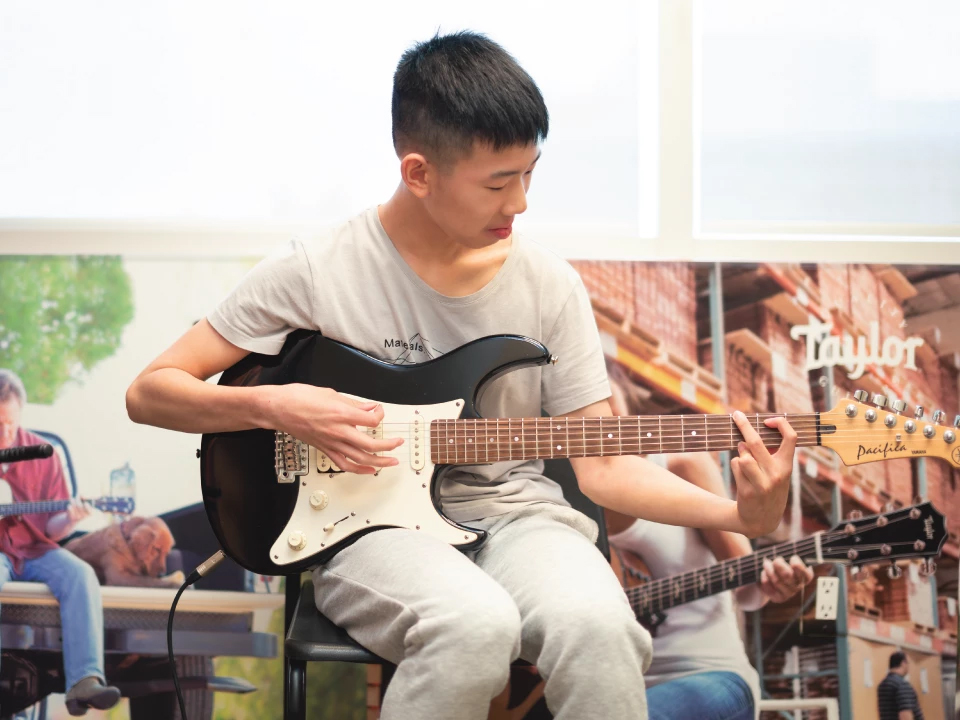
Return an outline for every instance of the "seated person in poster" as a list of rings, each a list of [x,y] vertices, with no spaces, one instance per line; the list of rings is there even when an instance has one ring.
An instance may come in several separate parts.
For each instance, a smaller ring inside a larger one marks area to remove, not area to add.
[[[0,521],[0,586],[12,580],[44,583],[49,586],[60,605],[67,709],[72,716],[85,715],[88,708],[109,709],[120,701],[120,690],[105,684],[103,615],[99,582],[92,568],[68,551],[59,547],[57,542],[71,533],[78,522],[89,514],[89,508],[76,501],[64,512],[3,517]],[[59,457],[55,454],[48,458],[0,464],[0,480],[9,487],[15,502],[34,502],[48,500],[65,500],[70,498]],[[26,402],[26,391],[20,378],[10,370],[0,369],[0,449],[45,443],[43,439],[20,426],[21,413]]]
[[[769,601],[784,602],[813,579],[813,572],[796,556],[788,562],[778,557],[774,563],[766,560],[760,583],[687,603],[670,610],[653,638],[654,658],[646,676],[649,720],[752,720],[759,716],[759,675],[747,658],[737,621],[733,601],[744,611],[757,610]],[[700,530],[640,520],[605,510],[611,550],[624,549],[642,558],[654,579],[679,574],[754,552],[745,536],[725,531]],[[646,456],[649,460],[709,492],[726,496],[721,470],[708,452]],[[612,382],[611,406],[615,414],[628,414],[627,400],[618,382]]]
[[[756,611],[769,601],[782,602],[792,596],[813,579],[813,571],[795,556],[788,563],[780,557],[773,563],[766,559],[761,582],[678,606],[668,611],[653,640],[654,652],[652,664],[646,676],[649,720],[754,720],[760,693],[757,673],[748,660],[741,637],[733,604],[734,596],[741,610]],[[723,560],[753,553],[747,537],[723,531],[705,531],[633,519],[606,511],[610,544],[641,556],[654,579],[713,565]],[[680,455],[647,457],[654,462],[660,461],[670,471],[703,488],[719,494],[725,494],[719,467],[707,452]]]

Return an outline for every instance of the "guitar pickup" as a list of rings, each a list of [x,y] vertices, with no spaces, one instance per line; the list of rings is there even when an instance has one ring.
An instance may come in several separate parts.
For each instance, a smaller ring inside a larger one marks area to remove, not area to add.
[[[412,438],[412,446],[409,451],[411,461],[411,465],[414,470],[422,470],[425,466],[426,444],[424,434],[424,419],[419,413],[414,416],[411,426]]]
[[[324,452],[317,449],[317,468],[319,472],[329,473],[330,472],[343,472]],[[382,424],[372,428],[357,428],[374,439],[382,439],[383,435]],[[380,455],[383,453],[372,453],[375,455]]]
[[[275,431],[275,469],[278,483],[291,483],[296,482],[296,478],[307,474],[309,464],[308,446],[285,432]]]

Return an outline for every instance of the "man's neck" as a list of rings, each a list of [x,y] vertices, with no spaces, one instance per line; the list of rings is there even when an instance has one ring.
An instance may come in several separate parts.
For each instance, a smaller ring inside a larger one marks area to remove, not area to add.
[[[448,236],[432,219],[417,200],[402,184],[390,200],[378,207],[379,218],[388,237],[401,256],[419,277],[436,291],[449,297],[463,297],[481,290],[497,273],[507,258],[513,241],[511,237],[488,247],[470,248]]]

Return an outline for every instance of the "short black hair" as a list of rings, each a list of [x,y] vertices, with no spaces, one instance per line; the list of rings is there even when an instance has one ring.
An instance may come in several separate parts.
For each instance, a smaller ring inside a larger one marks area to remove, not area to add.
[[[459,31],[415,44],[403,54],[395,71],[392,98],[392,130],[394,146],[398,153],[412,146],[438,164],[450,164],[471,151],[475,142],[486,144],[496,151],[511,147],[537,144],[546,138],[548,130],[548,114],[542,94],[534,81],[515,59],[498,44],[482,34],[470,31]]]
[[[889,669],[893,670],[894,669],[898,668],[906,661],[907,657],[905,653],[901,651],[896,652],[892,653],[889,659]]]

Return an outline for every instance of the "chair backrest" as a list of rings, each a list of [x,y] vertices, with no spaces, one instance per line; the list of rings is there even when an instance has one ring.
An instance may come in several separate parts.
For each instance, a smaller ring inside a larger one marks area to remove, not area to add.
[[[545,475],[559,484],[562,488],[565,499],[575,508],[597,522],[599,528],[599,532],[596,544],[601,553],[609,560],[610,554],[603,509],[597,505],[581,492],[576,477],[569,459],[554,459],[545,461]]]

